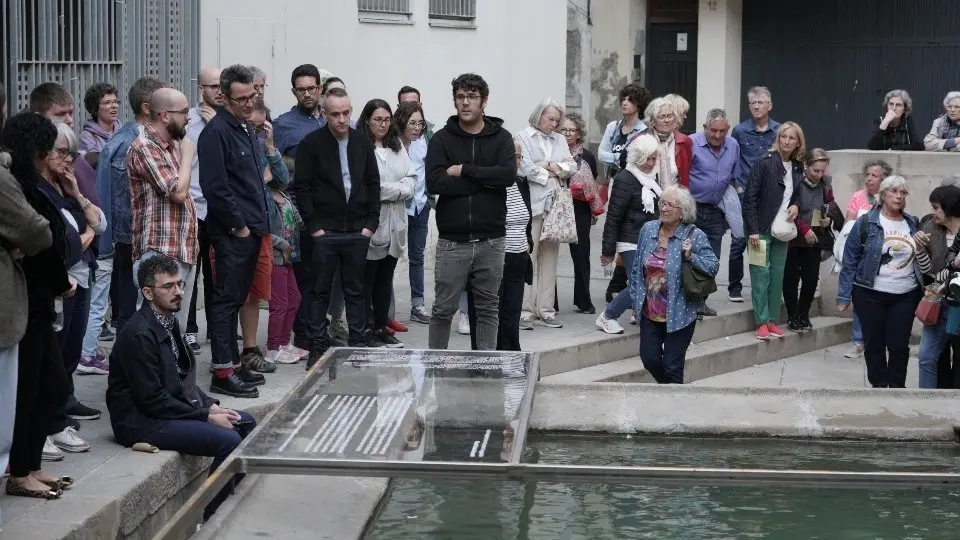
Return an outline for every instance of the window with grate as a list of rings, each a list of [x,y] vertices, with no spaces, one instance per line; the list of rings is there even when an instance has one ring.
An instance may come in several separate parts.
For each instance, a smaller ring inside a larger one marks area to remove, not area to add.
[[[474,21],[476,17],[476,0],[429,0],[429,19],[442,19],[464,21]]]
[[[360,15],[377,14],[400,15],[408,16],[411,14],[410,5],[410,0],[358,0],[358,11]]]

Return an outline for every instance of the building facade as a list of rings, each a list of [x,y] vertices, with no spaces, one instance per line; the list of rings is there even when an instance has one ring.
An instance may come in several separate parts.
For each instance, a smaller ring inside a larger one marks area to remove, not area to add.
[[[290,89],[290,74],[295,66],[309,62],[343,79],[352,98],[356,117],[367,100],[379,97],[394,105],[399,87],[409,85],[420,89],[426,116],[440,127],[454,111],[450,83],[459,73],[475,72],[483,76],[491,86],[487,114],[504,118],[508,130],[523,128],[532,109],[547,96],[563,102],[566,82],[566,6],[554,0],[344,0],[317,2],[313,0],[203,0],[200,11],[201,64],[223,66],[235,63],[255,64],[267,73],[266,102],[276,115],[296,104]]]

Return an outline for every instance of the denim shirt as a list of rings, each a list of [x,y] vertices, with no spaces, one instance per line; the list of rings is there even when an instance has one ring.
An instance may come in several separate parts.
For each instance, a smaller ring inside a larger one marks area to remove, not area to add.
[[[719,269],[719,262],[704,232],[691,224],[678,226],[673,235],[668,239],[667,250],[666,272],[668,299],[667,308],[667,332],[674,332],[686,327],[697,320],[697,310],[704,302],[688,303],[683,290],[682,279],[682,265],[683,261],[682,244],[689,234],[692,244],[691,261],[694,267],[714,277]],[[646,290],[644,263],[659,246],[659,229],[662,222],[658,219],[647,222],[642,228],[639,234],[637,252],[630,275],[629,285],[636,312],[640,315],[645,302]]]
[[[99,237],[99,259],[112,258],[114,251],[113,242],[132,244],[131,201],[130,185],[127,173],[126,155],[131,144],[139,136],[140,126],[134,122],[128,122],[119,129],[101,151],[96,172],[96,184],[97,194],[101,202],[101,208],[109,225]]]
[[[754,119],[750,118],[734,127],[731,135],[739,144],[740,153],[739,158],[739,176],[736,180],[738,188],[745,189],[748,183],[751,170],[760,160],[768,154],[775,141],[776,133],[781,124],[773,119],[768,119],[767,130],[761,132],[757,130]]]
[[[851,302],[853,286],[858,285],[871,289],[879,272],[884,240],[884,230],[879,222],[880,212],[879,207],[874,207],[866,214],[857,219],[847,238],[844,247],[842,268],[839,275],[837,305],[849,305]],[[903,215],[908,224],[911,236],[919,230],[919,222],[916,217],[904,212]],[[918,285],[923,283],[923,276],[918,264],[914,258],[913,265]],[[861,232],[862,227],[867,227],[865,242],[860,244]]]

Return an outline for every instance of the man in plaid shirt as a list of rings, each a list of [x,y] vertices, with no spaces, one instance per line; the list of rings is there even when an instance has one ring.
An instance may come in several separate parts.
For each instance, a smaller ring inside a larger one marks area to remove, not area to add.
[[[144,127],[142,134],[131,144],[127,157],[132,202],[133,272],[136,277],[140,265],[143,261],[159,254],[167,255],[175,260],[180,268],[182,304],[189,306],[193,287],[184,287],[183,283],[192,283],[195,276],[198,253],[196,209],[189,193],[192,158],[195,151],[195,145],[185,137],[189,104],[185,95],[175,89],[163,88],[152,93],[150,104],[150,121]],[[185,328],[188,311],[182,310],[175,314],[181,328]],[[143,299],[141,291],[138,297],[138,307]]]

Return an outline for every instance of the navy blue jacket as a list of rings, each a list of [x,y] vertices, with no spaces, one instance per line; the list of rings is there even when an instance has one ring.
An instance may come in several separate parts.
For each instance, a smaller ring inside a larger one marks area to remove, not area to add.
[[[230,233],[231,229],[239,230],[246,226],[254,234],[260,236],[269,234],[266,199],[259,144],[251,129],[245,129],[244,124],[225,108],[218,108],[217,113],[204,128],[198,139],[197,148],[200,187],[209,207],[206,222],[209,233],[214,237]]]

